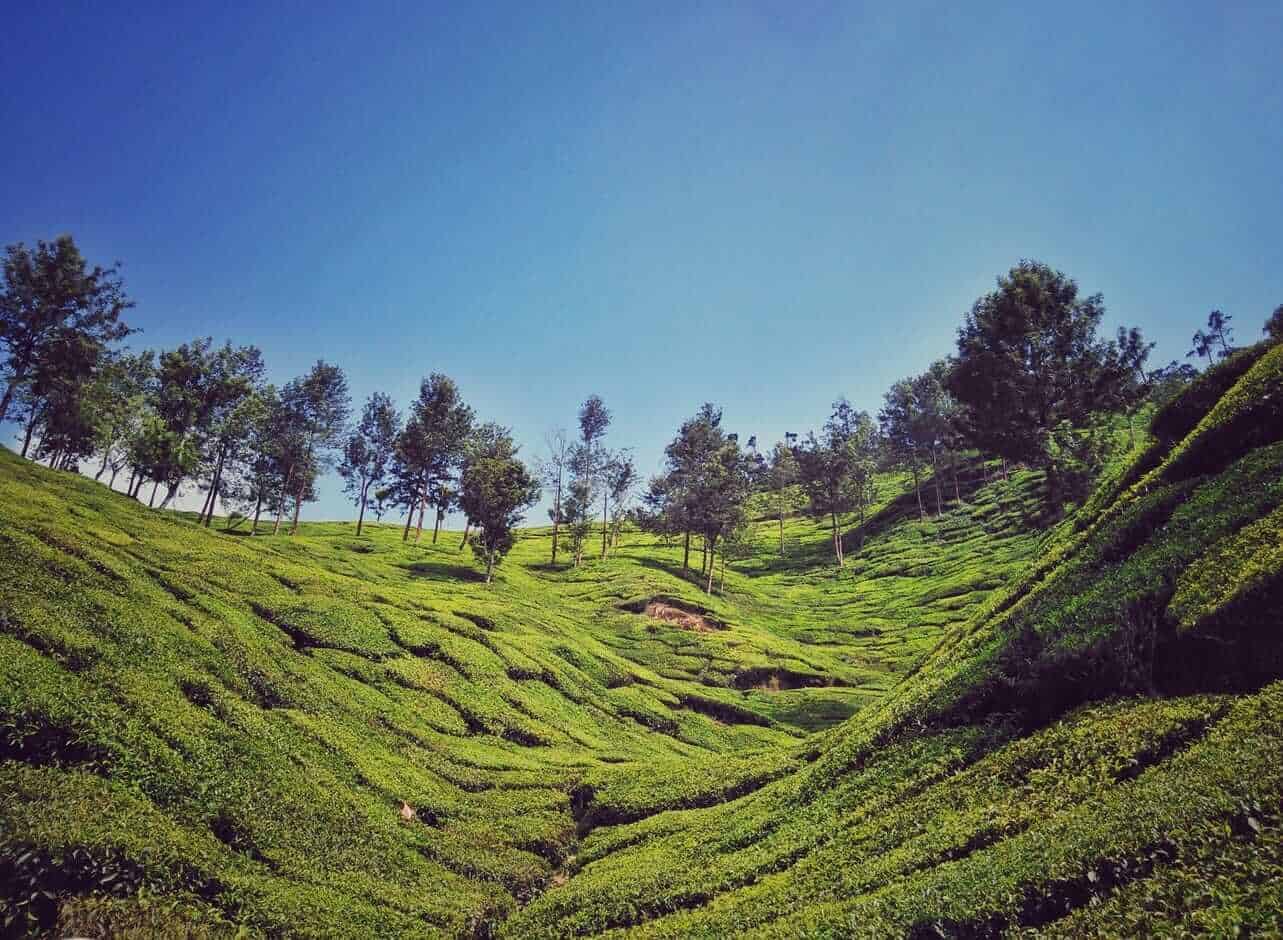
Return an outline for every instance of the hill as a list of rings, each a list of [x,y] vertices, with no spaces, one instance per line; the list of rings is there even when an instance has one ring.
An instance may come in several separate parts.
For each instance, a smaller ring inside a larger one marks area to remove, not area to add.
[[[1259,345],[1212,369],[1154,416],[1153,430],[1080,509],[1053,528],[1042,522],[1042,477],[1026,470],[1006,482],[972,480],[964,501],[922,520],[891,478],[864,532],[847,532],[850,566],[838,575],[825,554],[827,535],[802,516],[788,519],[782,559],[774,521],[760,520],[752,555],[729,566],[722,596],[707,597],[682,573],[680,550],[631,532],[611,557],[571,571],[546,567],[547,532],[525,532],[496,584],[487,586],[449,533],[438,545],[404,546],[396,528],[308,525],[297,539],[228,535],[147,509],[90,481],[0,456],[0,848],[10,928],[148,935],[566,935],[570,933],[981,936],[1010,932],[1119,935],[1145,930],[1279,930],[1283,896],[1283,684],[1283,551],[1283,347]]]

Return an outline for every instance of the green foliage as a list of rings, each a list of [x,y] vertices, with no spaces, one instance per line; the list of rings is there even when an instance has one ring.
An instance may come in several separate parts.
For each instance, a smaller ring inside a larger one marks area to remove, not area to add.
[[[297,539],[231,537],[145,510],[100,486],[0,454],[0,842],[4,911],[14,924],[139,935],[569,936],[612,932],[649,936],[931,936],[1279,932],[1283,849],[1283,655],[1277,625],[1283,611],[1278,356],[1270,351],[1242,371],[1179,439],[1142,440],[1101,469],[1104,484],[1067,520],[1045,529],[1048,474],[1025,469],[991,482],[975,462],[962,466],[966,498],[922,520],[902,473],[880,475],[856,547],[850,512],[836,520],[852,546],[841,574],[827,564],[831,527],[796,514],[743,525],[721,594],[708,597],[682,576],[681,545],[633,531],[609,557],[574,569],[548,568],[548,530],[515,531],[504,579],[486,587],[457,544],[406,546],[396,529],[376,525],[354,542],[349,524],[304,524]]]

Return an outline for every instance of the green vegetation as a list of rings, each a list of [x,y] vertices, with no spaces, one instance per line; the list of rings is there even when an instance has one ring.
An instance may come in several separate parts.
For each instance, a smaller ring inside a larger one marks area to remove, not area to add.
[[[1097,341],[1100,302],[1045,266],[1025,262],[973,309],[955,359],[890,390],[879,423],[839,400],[822,437],[786,440],[766,459],[725,429],[713,404],[682,425],[637,513],[627,511],[637,476],[629,452],[604,447],[611,414],[595,395],[580,409],[578,442],[556,433],[539,475],[554,489],[551,529],[517,528],[539,490],[506,428],[477,422],[448,376],[429,376],[403,425],[390,398],[374,396],[352,431],[343,372],[323,362],[279,390],[262,385],[258,350],[196,342],[153,358],[106,355],[125,301],[110,271],[90,321],[37,336],[20,363],[8,335],[12,392],[51,467],[70,469],[87,453],[134,471],[128,494],[0,452],[0,904],[5,934],[152,936],[938,936],[1283,932],[1283,352],[1276,340],[1232,352],[1227,316],[1209,320],[1202,375],[1141,369],[1148,348],[1135,330]],[[121,402],[82,428],[62,418],[110,398],[38,378],[69,355],[64,339],[76,329]],[[339,453],[360,523],[299,523],[299,509]],[[1040,355],[1070,346],[1080,354],[1046,366],[1065,382],[1035,389],[1041,370],[987,368],[992,352],[1027,340]],[[143,479],[172,496],[192,478],[206,485],[200,514],[151,511],[134,498]],[[214,517],[220,498],[253,509],[256,523]],[[440,539],[442,519],[462,506],[470,531]],[[392,505],[406,510],[404,526],[368,522]],[[273,535],[254,534],[263,507],[277,515]],[[1013,310],[1043,328],[1010,331]],[[421,538],[428,507],[437,512],[431,539]],[[295,524],[277,535],[291,499]]]

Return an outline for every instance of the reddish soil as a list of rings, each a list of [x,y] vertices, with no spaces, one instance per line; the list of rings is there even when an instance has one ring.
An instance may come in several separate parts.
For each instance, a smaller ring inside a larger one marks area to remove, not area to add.
[[[702,616],[659,601],[651,601],[646,606],[644,612],[646,616],[664,621],[680,628],[698,632],[712,632],[718,628]]]

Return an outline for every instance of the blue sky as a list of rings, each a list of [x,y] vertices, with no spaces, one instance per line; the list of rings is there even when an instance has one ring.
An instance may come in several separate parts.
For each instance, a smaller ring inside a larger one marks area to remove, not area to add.
[[[1283,294],[1283,4],[768,4],[403,4],[123,5],[67,3],[14,6],[0,32],[0,242],[73,234],[92,261],[122,260],[140,346],[169,346],[201,334],[261,345],[277,382],[324,358],[346,368],[357,402],[378,388],[406,403],[428,371],[450,373],[482,417],[510,424],[533,456],[547,428],[573,425],[578,402],[596,392],[616,415],[608,441],[634,448],[643,472],[653,473],[677,424],[707,399],[724,406],[728,427],[766,442],[820,424],[838,394],[874,412],[887,385],[949,351],[964,311],[1022,256],[1042,259],[1106,296],[1107,326],[1137,323],[1158,343],[1157,361],[1180,357],[1210,308],[1233,314],[1240,340],[1252,339]],[[351,516],[334,480],[309,517]]]

